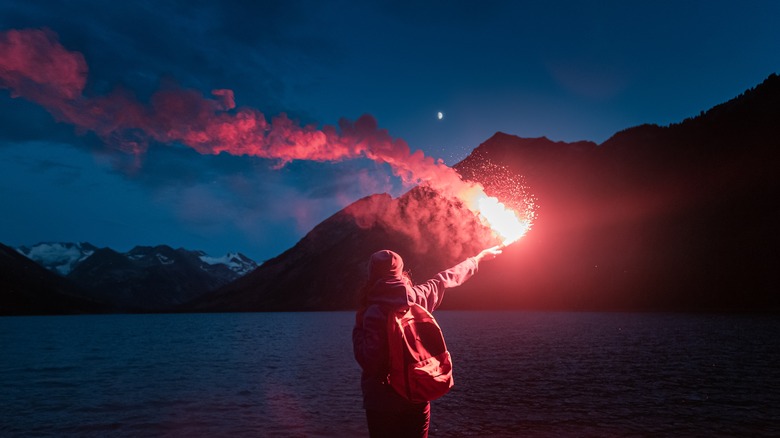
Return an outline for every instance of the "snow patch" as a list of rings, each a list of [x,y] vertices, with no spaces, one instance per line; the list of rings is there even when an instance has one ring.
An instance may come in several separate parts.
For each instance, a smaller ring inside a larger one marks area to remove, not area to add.
[[[159,262],[164,265],[169,265],[174,263],[175,261],[169,258],[164,255],[160,254],[156,254],[156,257]]]
[[[71,272],[75,265],[92,255],[94,250],[85,249],[79,244],[45,243],[41,243],[31,247],[26,253],[23,248],[17,249],[17,251],[41,265],[53,270],[59,274],[65,276]]]
[[[253,270],[257,267],[256,263],[237,253],[229,253],[221,257],[212,257],[205,254],[200,256],[200,260],[205,263],[211,265],[216,265],[221,264],[226,266],[233,271],[241,275],[243,275]]]

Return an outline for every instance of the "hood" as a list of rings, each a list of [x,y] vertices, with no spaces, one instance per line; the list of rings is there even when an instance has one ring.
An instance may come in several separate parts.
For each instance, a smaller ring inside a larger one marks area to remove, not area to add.
[[[399,279],[403,277],[403,259],[396,253],[389,250],[376,251],[370,258],[369,263],[369,279],[371,282],[386,278],[397,278]]]
[[[395,252],[388,250],[382,250],[374,253],[370,258],[368,267],[369,277],[369,284],[373,285],[368,294],[368,299],[369,303],[397,306],[406,305],[408,304],[407,292],[408,282],[403,273],[404,264],[402,258]]]

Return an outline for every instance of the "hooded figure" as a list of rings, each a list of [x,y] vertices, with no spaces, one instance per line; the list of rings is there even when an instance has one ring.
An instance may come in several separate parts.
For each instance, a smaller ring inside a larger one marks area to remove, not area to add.
[[[362,368],[361,388],[371,437],[427,437],[430,418],[430,402],[412,403],[395,392],[388,382],[389,362],[387,324],[388,315],[394,311],[415,303],[432,312],[441,305],[445,289],[459,286],[477,272],[479,262],[488,257],[492,259],[501,252],[497,246],[480,252],[476,257],[471,257],[451,268],[439,273],[431,279],[418,285],[414,285],[404,271],[403,259],[396,253],[387,249],[379,251],[370,256],[368,267],[368,279],[360,294],[360,307],[357,312],[355,326],[353,330],[353,346],[355,358]]]

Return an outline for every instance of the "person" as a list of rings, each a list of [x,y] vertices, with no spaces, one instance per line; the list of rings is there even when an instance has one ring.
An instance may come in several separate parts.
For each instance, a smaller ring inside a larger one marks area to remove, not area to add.
[[[360,300],[353,332],[353,346],[355,358],[361,367],[361,387],[370,437],[427,437],[430,423],[430,402],[412,403],[394,391],[388,382],[389,356],[387,334],[387,319],[390,311],[416,303],[431,312],[440,306],[446,289],[461,285],[477,272],[480,262],[494,258],[502,252],[499,246],[484,250],[449,269],[441,272],[422,284],[414,285],[404,267],[402,257],[390,250],[381,250],[371,255],[368,265],[368,280],[360,291]]]

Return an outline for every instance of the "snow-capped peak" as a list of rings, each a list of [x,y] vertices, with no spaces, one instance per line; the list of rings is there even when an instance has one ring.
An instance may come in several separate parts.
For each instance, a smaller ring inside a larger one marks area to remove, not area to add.
[[[257,263],[250,259],[239,253],[229,253],[221,257],[212,257],[205,254],[199,256],[200,260],[209,265],[216,265],[221,264],[226,266],[231,270],[241,276],[257,268]]]
[[[92,255],[97,248],[87,243],[39,243],[30,247],[23,246],[17,249],[17,251],[43,266],[64,276],[71,272],[75,265]]]
[[[122,255],[130,261],[144,265],[175,265],[177,260],[181,260],[182,254],[189,254],[183,257],[198,257],[203,264],[201,267],[212,275],[223,275],[228,272],[233,272],[227,275],[228,280],[245,275],[258,267],[257,263],[240,253],[229,253],[221,257],[212,257],[201,251],[191,251],[183,249],[174,250],[164,245],[159,245],[155,247],[145,246],[137,246],[130,251]],[[66,277],[82,262],[94,254],[99,249],[88,243],[55,243],[47,242],[37,244],[29,247],[23,246],[16,248],[18,252],[50,270]],[[219,274],[220,270],[224,274]]]

